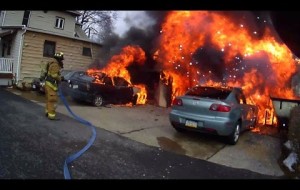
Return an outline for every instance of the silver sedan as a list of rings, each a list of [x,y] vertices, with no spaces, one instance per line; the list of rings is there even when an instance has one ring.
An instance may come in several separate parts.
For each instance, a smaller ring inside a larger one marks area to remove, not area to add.
[[[247,104],[245,97],[241,88],[233,87],[222,87],[200,86],[196,86],[188,90],[186,94],[175,98],[172,103],[172,109],[169,115],[170,122],[175,129],[180,132],[187,130],[214,134],[227,137],[228,143],[233,145],[237,143],[241,131],[255,127],[257,120],[258,109],[257,106]]]

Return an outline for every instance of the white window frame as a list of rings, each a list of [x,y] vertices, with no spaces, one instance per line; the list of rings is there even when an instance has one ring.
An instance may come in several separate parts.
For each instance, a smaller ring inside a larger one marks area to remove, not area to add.
[[[55,24],[55,28],[62,29],[64,29],[65,19],[61,17],[56,17]]]

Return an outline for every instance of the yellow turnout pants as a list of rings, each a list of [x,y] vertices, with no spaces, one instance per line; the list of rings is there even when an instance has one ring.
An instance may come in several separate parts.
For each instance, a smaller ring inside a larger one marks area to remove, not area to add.
[[[58,98],[58,96],[57,91],[53,90],[50,86],[46,85],[45,86],[46,105],[45,110],[46,115],[48,112],[48,118],[50,119],[54,119],[56,115],[56,111],[55,111],[57,106]]]

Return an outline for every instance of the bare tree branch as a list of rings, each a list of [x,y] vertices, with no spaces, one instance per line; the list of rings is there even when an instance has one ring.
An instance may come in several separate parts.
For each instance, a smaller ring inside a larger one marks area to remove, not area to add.
[[[104,39],[107,35],[111,35],[113,27],[113,25],[117,18],[117,12],[115,11],[94,11],[80,10],[77,12],[81,12],[81,16],[77,17],[77,22],[81,24],[82,26],[83,31],[87,34],[89,38],[93,39],[97,39],[97,41],[100,41]]]

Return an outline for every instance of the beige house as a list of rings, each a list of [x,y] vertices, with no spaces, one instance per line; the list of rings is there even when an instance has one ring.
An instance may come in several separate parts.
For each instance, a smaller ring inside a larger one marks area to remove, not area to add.
[[[29,82],[35,77],[39,77],[41,70],[54,54],[56,52],[63,52],[65,57],[64,64],[64,69],[86,69],[91,64],[97,61],[100,59],[99,55],[102,45],[92,41],[88,38],[82,30],[79,24],[76,23],[76,17],[81,15],[76,11],[19,11],[13,11],[0,11],[0,85],[6,85],[10,83],[15,83],[18,87],[23,81]],[[9,79],[12,75],[13,80]]]

